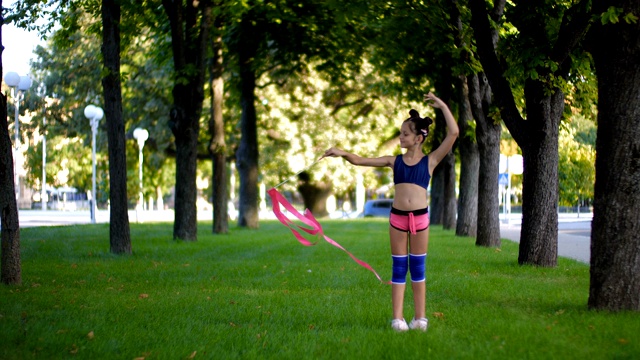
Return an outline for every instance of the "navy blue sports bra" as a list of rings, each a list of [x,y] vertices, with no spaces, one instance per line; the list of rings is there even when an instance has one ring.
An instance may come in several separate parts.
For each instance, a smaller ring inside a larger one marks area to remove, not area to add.
[[[394,165],[394,184],[407,183],[412,183],[427,189],[429,185],[430,180],[428,156],[424,156],[417,164],[410,166],[405,164],[402,158],[402,155],[398,155],[395,160]]]

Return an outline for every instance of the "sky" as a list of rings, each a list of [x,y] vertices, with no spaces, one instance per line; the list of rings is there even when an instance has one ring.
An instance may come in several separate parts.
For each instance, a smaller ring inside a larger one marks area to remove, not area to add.
[[[45,43],[39,37],[38,32],[28,32],[22,29],[16,27],[12,24],[6,24],[2,26],[2,43],[5,48],[2,54],[3,75],[10,71],[17,72],[20,76],[27,75],[30,71],[30,60],[36,57],[33,52],[38,44]],[[15,1],[4,1],[9,4],[4,7],[12,7]]]
[[[22,29],[17,28],[11,24],[2,25],[2,43],[5,48],[2,54],[3,74],[12,71],[16,72],[20,75],[27,75],[30,71],[30,60],[36,58],[33,52],[38,44],[42,43],[38,36],[37,32],[28,32]]]

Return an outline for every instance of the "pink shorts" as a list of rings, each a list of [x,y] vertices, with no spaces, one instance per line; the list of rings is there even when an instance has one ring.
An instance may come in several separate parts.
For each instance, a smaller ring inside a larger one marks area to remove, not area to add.
[[[390,225],[395,229],[413,234],[428,229],[430,221],[429,220],[428,208],[410,211],[399,210],[392,207],[390,214]]]

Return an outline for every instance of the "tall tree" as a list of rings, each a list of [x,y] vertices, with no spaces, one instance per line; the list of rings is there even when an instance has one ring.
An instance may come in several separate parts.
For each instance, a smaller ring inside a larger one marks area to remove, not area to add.
[[[273,84],[283,85],[292,75],[305,71],[306,65],[317,60],[321,63],[317,67],[327,71],[333,69],[332,75],[340,77],[338,69],[350,67],[358,68],[361,57],[362,42],[350,42],[359,32],[346,30],[355,27],[363,28],[361,24],[355,24],[342,14],[342,4],[311,0],[293,4],[286,1],[267,2],[257,1],[236,4],[233,13],[238,14],[239,20],[228,26],[225,43],[229,46],[229,54],[233,59],[238,76],[234,79],[236,91],[239,95],[242,109],[240,120],[241,138],[236,154],[236,162],[240,177],[240,195],[238,224],[243,227],[258,228],[258,177],[259,173],[256,98],[256,89]],[[270,80],[258,85],[258,79],[268,72]]]
[[[225,141],[225,137],[223,115],[223,98],[224,84],[223,73],[224,69],[223,56],[223,42],[219,27],[220,26],[216,26],[217,30],[215,36],[212,36],[212,50],[213,56],[211,60],[210,71],[210,77],[211,119],[209,125],[211,136],[209,148],[212,157],[213,177],[213,233],[228,233],[228,225],[227,164],[226,157],[227,147]]]
[[[2,214],[0,227],[1,247],[1,282],[5,284],[21,284],[20,234],[19,221],[17,203],[15,195],[14,172],[12,147],[11,138],[8,131],[6,94],[0,95],[0,128],[0,210]]]
[[[497,247],[501,245],[499,211],[499,189],[498,185],[500,142],[502,127],[500,121],[492,115],[492,94],[490,86],[484,73],[480,72],[473,66],[474,72],[466,77],[469,88],[469,96],[471,111],[476,121],[476,138],[478,146],[479,156],[478,195],[478,204],[476,246]],[[492,20],[497,23],[503,14],[505,3],[497,0],[489,13]],[[491,35],[494,50],[498,40],[498,32],[496,28],[491,28]]]
[[[590,19],[586,9],[588,1],[583,1],[567,9],[552,1],[539,0],[521,3],[509,9],[509,21],[517,28],[518,38],[510,39],[508,49],[517,51],[509,53],[515,61],[509,64],[513,66],[521,66],[524,75],[521,82],[524,93],[527,119],[522,116],[516,104],[504,61],[509,62],[507,55],[494,49],[488,11],[484,0],[469,0],[472,13],[472,25],[480,60],[495,96],[494,100],[500,108],[501,117],[515,140],[522,150],[524,161],[523,186],[523,216],[518,263],[552,267],[557,264],[558,208],[558,128],[564,109],[564,89],[578,44],[584,37]]]
[[[588,304],[590,308],[615,311],[628,310],[640,311],[640,210],[640,80],[640,2],[636,0],[610,1],[594,1],[594,12],[601,15],[600,22],[596,22],[590,33],[590,47],[594,58],[598,84],[598,123],[596,147],[596,177],[594,193],[594,215],[592,227],[591,249],[590,287]]]
[[[436,206],[435,212],[436,224],[442,224],[444,229],[456,229],[457,204],[456,193],[456,172],[455,167],[456,159],[454,147],[445,157],[434,170],[434,177],[433,182],[437,183],[439,181],[443,181],[441,199],[442,199],[441,206],[442,206],[440,223],[436,216],[441,212]],[[447,105],[451,103],[453,88],[453,81],[450,72],[445,72],[439,78],[445,81],[440,81],[436,80],[436,86],[439,90],[439,95]],[[446,125],[443,114],[438,111],[435,121],[437,125],[436,132],[437,139],[433,146],[434,150],[446,135]],[[438,195],[432,191],[432,199]],[[450,109],[455,107],[449,105]]]
[[[119,0],[102,0],[103,39],[102,50],[104,69],[102,81],[105,103],[105,112],[107,125],[109,161],[110,201],[110,251],[117,254],[126,254],[131,253],[131,243],[128,212],[127,189],[127,178],[125,134],[122,105],[122,95],[120,75],[120,22],[121,14]]]
[[[458,120],[461,135],[458,141],[459,145],[461,164],[459,189],[460,190],[456,228],[456,235],[461,236],[469,236],[474,237],[477,235],[478,213],[478,182],[480,162],[478,147],[475,134],[471,125],[473,119],[469,97],[469,88],[467,84],[467,80],[465,76],[461,76],[459,83],[459,92],[460,106]]]
[[[131,244],[128,215],[126,156],[125,134],[124,127],[120,70],[120,34],[121,18],[120,1],[104,0],[100,2],[79,1],[73,2],[60,1],[58,6],[50,6],[39,1],[32,0],[17,4],[15,11],[16,17],[24,22],[22,26],[36,23],[38,14],[45,14],[50,22],[42,27],[46,29],[52,27],[57,19],[63,19],[61,29],[55,38],[69,48],[73,43],[84,50],[92,48],[89,46],[78,46],[82,42],[91,43],[92,37],[77,38],[78,29],[87,24],[87,11],[93,15],[97,15],[97,4],[101,3],[102,35],[102,73],[96,59],[92,59],[92,63],[82,63],[78,66],[72,66],[66,71],[74,71],[75,79],[81,78],[92,85],[96,74],[102,74],[103,94],[107,128],[109,157],[110,211],[110,251],[117,254],[131,253]],[[99,96],[91,90],[86,92],[78,91],[78,83],[71,85],[73,94],[69,96],[76,107],[98,100]],[[47,95],[56,94],[65,81],[47,75],[46,83]],[[95,22],[88,32],[94,34],[99,32]],[[78,129],[72,129],[78,124],[70,124],[67,131],[72,134]],[[43,59],[44,64],[51,59]],[[63,109],[68,112],[68,108],[58,107]],[[86,126],[86,118],[82,123]],[[40,47],[40,53],[45,54]],[[89,74],[89,77],[79,76]],[[93,199],[97,200],[97,193]]]
[[[240,119],[241,139],[236,154],[236,162],[240,177],[240,185],[239,189],[240,197],[239,206],[238,225],[242,227],[258,228],[258,201],[259,197],[258,188],[258,155],[257,118],[255,105],[256,73],[259,65],[255,60],[260,40],[255,33],[261,31],[255,28],[254,21],[247,15],[240,21],[239,30],[239,46],[237,50],[240,78],[240,92],[242,113]]]
[[[17,203],[15,193],[14,172],[12,146],[11,138],[9,134],[7,116],[7,98],[6,94],[0,94],[0,212],[1,216],[0,231],[1,250],[0,263],[0,282],[7,284],[21,284],[20,236],[19,221]],[[4,25],[4,19],[0,17],[0,60],[4,48],[2,45],[2,25]],[[4,75],[1,60],[0,61],[0,75]],[[0,0],[0,8],[2,8],[2,0]]]
[[[200,128],[200,116],[203,108],[207,53],[209,46],[209,33],[212,26],[211,0],[203,0],[198,2],[163,0],[162,4],[169,21],[171,31],[172,51],[174,66],[173,105],[170,114],[170,127],[175,137],[176,151],[175,214],[173,235],[174,239],[197,241],[197,214],[196,201],[197,195],[196,178],[198,147],[198,139]]]
[[[500,246],[499,197],[498,181],[500,146],[501,124],[491,117],[490,113],[491,99],[491,91],[487,80],[483,73],[468,76],[469,91],[471,108],[476,120],[476,136],[480,161],[479,166],[478,189],[478,210],[476,244],[480,246],[495,247]]]
[[[475,237],[477,233],[478,215],[478,182],[480,161],[473,121],[473,114],[469,97],[469,93],[473,88],[469,86],[467,78],[463,73],[457,76],[458,97],[459,101],[458,122],[461,134],[458,140],[460,157],[460,169],[459,200],[456,228],[456,236],[470,236]],[[469,47],[469,39],[465,38],[465,31],[460,6],[456,0],[448,4],[451,20],[455,25],[455,40],[456,48],[464,49]],[[457,67],[468,68],[471,60],[468,51],[461,51],[460,60],[461,64]]]

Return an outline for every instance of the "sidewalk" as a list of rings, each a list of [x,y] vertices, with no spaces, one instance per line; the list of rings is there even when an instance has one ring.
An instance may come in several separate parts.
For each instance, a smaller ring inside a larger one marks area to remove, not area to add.
[[[591,222],[593,217],[593,213],[584,213],[579,215],[560,213],[558,220],[558,256],[570,258],[589,264],[590,260]],[[501,238],[516,242],[520,242],[521,220],[521,214],[510,214],[506,220],[503,214],[500,215],[500,224]]]

